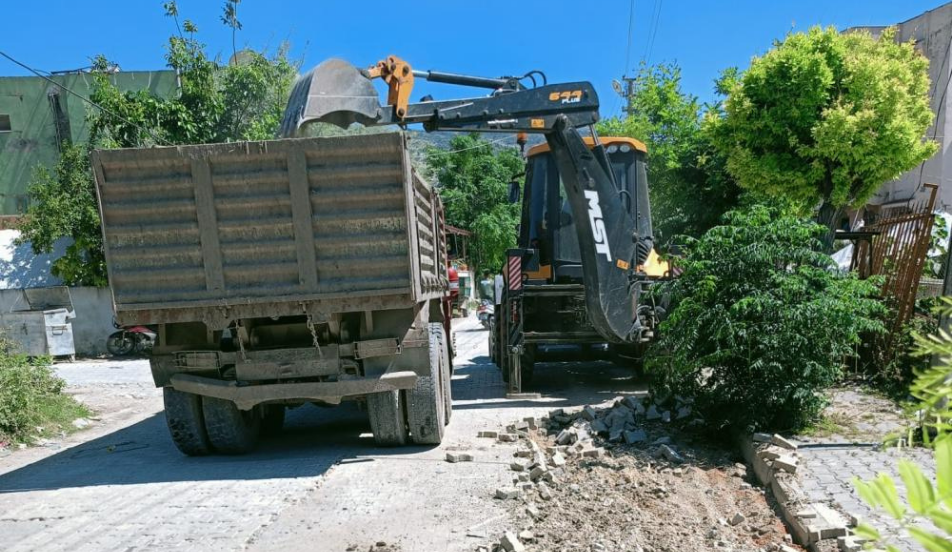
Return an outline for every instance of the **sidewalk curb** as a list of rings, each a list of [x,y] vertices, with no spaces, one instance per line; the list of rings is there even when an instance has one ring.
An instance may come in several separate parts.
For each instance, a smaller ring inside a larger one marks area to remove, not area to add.
[[[777,435],[754,434],[740,437],[739,446],[745,461],[751,466],[761,484],[772,491],[780,509],[783,520],[790,530],[794,542],[810,550],[818,550],[817,544],[821,541],[834,540],[848,535],[848,522],[844,517],[824,504],[808,502],[807,495],[802,491],[796,472],[802,459],[796,450],[796,444],[790,442]]]

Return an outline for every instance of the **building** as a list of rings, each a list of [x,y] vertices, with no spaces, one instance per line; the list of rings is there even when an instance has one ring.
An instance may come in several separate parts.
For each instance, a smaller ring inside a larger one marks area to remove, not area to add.
[[[38,165],[50,167],[56,163],[63,141],[81,142],[88,137],[86,118],[87,110],[91,108],[79,97],[88,98],[94,75],[80,71],[62,74],[54,74],[49,77],[55,84],[37,76],[21,77],[0,77],[0,216],[6,217],[23,213],[27,206],[27,188],[34,168]],[[172,70],[115,72],[110,77],[120,89],[129,91],[148,90],[161,97],[171,95],[176,88],[176,74]]]
[[[904,174],[896,181],[885,184],[869,203],[874,205],[891,206],[902,206],[926,200],[928,194],[921,184],[930,183],[939,184],[937,209],[947,213],[952,212],[952,128],[948,114],[952,106],[952,95],[949,91],[952,68],[950,54],[952,47],[952,1],[906,21],[891,25],[897,29],[897,41],[915,41],[918,49],[930,62],[929,72],[932,84],[931,97],[932,110],[936,115],[933,125],[927,132],[927,137],[936,140],[940,145],[939,152],[919,167]],[[846,31],[862,29],[869,31],[877,37],[887,26],[875,27],[856,27]]]

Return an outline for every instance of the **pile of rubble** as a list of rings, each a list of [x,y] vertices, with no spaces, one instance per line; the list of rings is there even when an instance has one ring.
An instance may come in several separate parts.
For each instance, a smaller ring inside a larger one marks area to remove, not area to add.
[[[517,445],[511,465],[512,483],[495,490],[495,497],[510,505],[512,530],[496,542],[476,548],[477,552],[516,552],[536,550],[592,552],[622,550],[649,552],[700,550],[792,552],[796,550],[761,488],[751,485],[745,464],[735,463],[731,451],[696,442],[685,429],[696,425],[689,404],[677,404],[670,409],[630,396],[594,406],[555,410],[542,419],[526,418],[507,427],[505,432],[482,431],[478,436]],[[451,460],[448,453],[447,461],[465,461],[461,454]]]

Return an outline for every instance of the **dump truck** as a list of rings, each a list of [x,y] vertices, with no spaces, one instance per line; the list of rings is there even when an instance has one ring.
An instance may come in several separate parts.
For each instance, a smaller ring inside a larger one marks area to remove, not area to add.
[[[244,453],[254,448],[261,435],[280,430],[286,409],[308,403],[333,406],[353,399],[365,405],[377,445],[439,444],[452,413],[447,263],[442,208],[439,197],[411,166],[405,132],[369,135],[290,139],[191,146],[98,150],[91,155],[101,214],[107,267],[118,324],[155,325],[158,335],[150,361],[154,383],[163,389],[166,420],[174,444],[187,455]]]

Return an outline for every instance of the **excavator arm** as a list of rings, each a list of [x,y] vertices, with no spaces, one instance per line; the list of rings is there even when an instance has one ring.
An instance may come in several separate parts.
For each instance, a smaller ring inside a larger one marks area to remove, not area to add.
[[[365,125],[422,124],[426,131],[524,132],[544,134],[557,163],[577,228],[587,309],[593,326],[608,341],[618,343],[640,341],[642,328],[637,315],[640,269],[651,250],[653,237],[638,235],[635,222],[624,208],[604,148],[587,148],[577,128],[593,126],[598,119],[598,97],[592,85],[586,82],[550,84],[527,88],[518,77],[488,78],[445,73],[415,71],[405,62],[392,56],[364,71],[340,60],[328,60],[300,79],[293,89],[280,131],[283,136],[296,136],[302,127],[312,122],[329,122],[345,128],[355,122]],[[489,95],[455,100],[408,102],[415,76],[431,81],[492,89]],[[380,105],[377,91],[372,82],[377,77],[388,85],[388,105]]]

